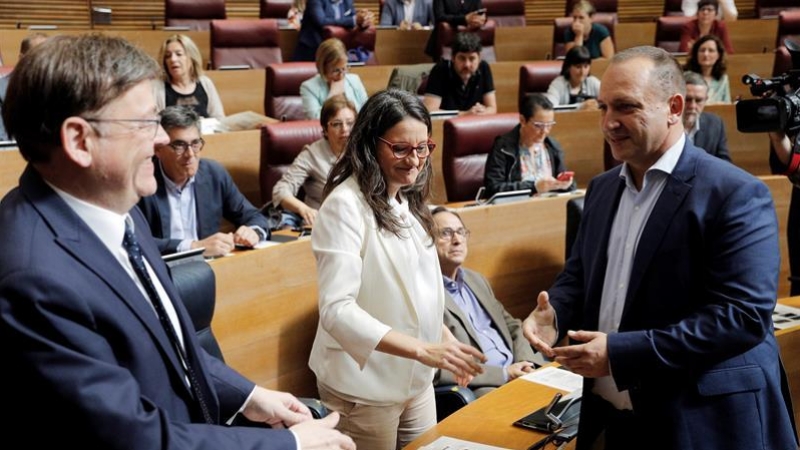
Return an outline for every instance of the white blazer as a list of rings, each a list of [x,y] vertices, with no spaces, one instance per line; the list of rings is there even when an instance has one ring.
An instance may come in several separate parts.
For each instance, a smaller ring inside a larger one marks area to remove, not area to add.
[[[419,394],[432,384],[434,369],[412,360],[375,351],[376,345],[391,329],[427,342],[439,342],[441,338],[444,308],[444,288],[438,259],[433,243],[420,224],[408,211],[406,201],[394,207],[398,215],[404,215],[411,224],[402,240],[390,232],[378,231],[372,210],[366,202],[355,179],[351,177],[336,188],[321,205],[312,234],[312,247],[317,262],[320,317],[309,363],[319,382],[328,389],[366,404],[378,406],[399,403]]]

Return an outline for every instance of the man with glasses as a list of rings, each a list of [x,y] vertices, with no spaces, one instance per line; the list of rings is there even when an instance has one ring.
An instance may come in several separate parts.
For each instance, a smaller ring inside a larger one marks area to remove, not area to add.
[[[462,267],[468,253],[468,240],[470,233],[457,213],[441,206],[432,211],[437,239],[435,243],[443,277],[446,295],[445,302],[444,324],[459,341],[479,349],[487,358],[483,373],[476,375],[468,385],[478,397],[489,391],[531,371],[545,362],[540,354],[536,354],[522,333],[521,321],[510,315],[496,298],[488,282],[481,274]],[[453,373],[445,370],[437,370],[434,385],[449,385],[458,383]]]
[[[162,78],[158,64],[141,49],[118,37],[85,34],[53,36],[19,61],[10,80],[3,118],[28,164],[18,184],[0,203],[0,296],[0,359],[4,362],[0,396],[10,412],[4,423],[4,436],[33,448],[52,448],[66,445],[90,449],[144,449],[355,450],[353,441],[334,430],[339,413],[315,421],[306,407],[292,395],[259,387],[204,350],[136,204],[140,197],[156,191],[152,159],[154,146],[170,142],[159,124],[155,88]],[[239,414],[273,429],[226,425]],[[45,417],[46,427],[30,430]]]
[[[490,65],[481,59],[482,46],[478,34],[463,31],[455,36],[452,46],[452,60],[440,60],[431,70],[427,82],[425,95],[423,101],[428,111],[449,110],[458,110],[460,115],[473,114],[493,114],[497,112],[495,90]]]
[[[684,75],[686,82],[686,105],[683,117],[683,123],[688,137],[696,146],[705,150],[710,154],[731,162],[728,149],[725,124],[720,117],[712,113],[704,112],[704,107],[708,98],[708,86],[703,76],[695,72],[685,71]]]
[[[270,238],[267,218],[243,196],[225,169],[217,162],[198,157],[205,144],[200,134],[200,118],[189,106],[173,106],[165,109],[161,115],[161,125],[167,132],[170,142],[155,147],[155,176],[158,186],[155,194],[141,199],[139,205],[149,224],[152,233],[163,255],[202,247],[206,257],[222,256],[232,251],[236,246],[251,247]],[[219,232],[220,222],[223,217],[237,228],[233,233]]]
[[[573,175],[566,171],[563,151],[557,141],[549,136],[550,132],[555,124],[555,116],[552,103],[544,94],[534,93],[525,97],[520,108],[519,124],[509,132],[496,138],[486,162],[484,178],[485,193],[489,197],[499,192],[531,189],[532,194],[575,189]]]

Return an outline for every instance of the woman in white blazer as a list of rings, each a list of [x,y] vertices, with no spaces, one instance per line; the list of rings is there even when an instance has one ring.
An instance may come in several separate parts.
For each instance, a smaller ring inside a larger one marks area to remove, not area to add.
[[[331,170],[312,234],[312,244],[318,271],[320,318],[309,364],[317,377],[320,397],[325,406],[342,414],[338,428],[353,438],[359,448],[374,450],[393,450],[403,446],[437,423],[432,382],[435,367],[455,372],[464,383],[482,370],[479,364],[486,358],[477,350],[457,341],[443,325],[444,295],[441,273],[433,241],[433,220],[426,204],[430,192],[432,169],[429,156],[435,145],[430,141],[431,123],[426,109],[416,96],[400,90],[388,90],[376,94],[368,100],[358,117],[343,155]]]

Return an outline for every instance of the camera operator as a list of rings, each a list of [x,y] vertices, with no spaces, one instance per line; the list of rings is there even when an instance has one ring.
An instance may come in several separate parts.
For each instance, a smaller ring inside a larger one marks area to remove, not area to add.
[[[790,269],[790,280],[791,284],[790,291],[791,296],[800,295],[800,191],[794,179],[795,185],[792,191],[787,224],[787,240]],[[797,139],[797,135],[791,136],[781,131],[774,131],[768,133],[771,144],[770,155],[770,166],[773,174],[785,174],[791,178],[799,176],[797,168],[792,173],[791,169],[792,143]],[[794,145],[800,145],[799,141]]]

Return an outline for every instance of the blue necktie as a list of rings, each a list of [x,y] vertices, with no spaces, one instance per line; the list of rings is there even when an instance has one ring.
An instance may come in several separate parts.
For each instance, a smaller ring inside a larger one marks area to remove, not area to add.
[[[215,423],[211,416],[207,401],[195,371],[192,366],[169,318],[152,280],[145,266],[141,248],[129,224],[126,221],[123,243],[123,247],[128,254],[129,260],[136,274],[146,291],[159,320],[180,360],[185,371],[185,374],[189,381],[191,390],[200,408],[205,423]]]

